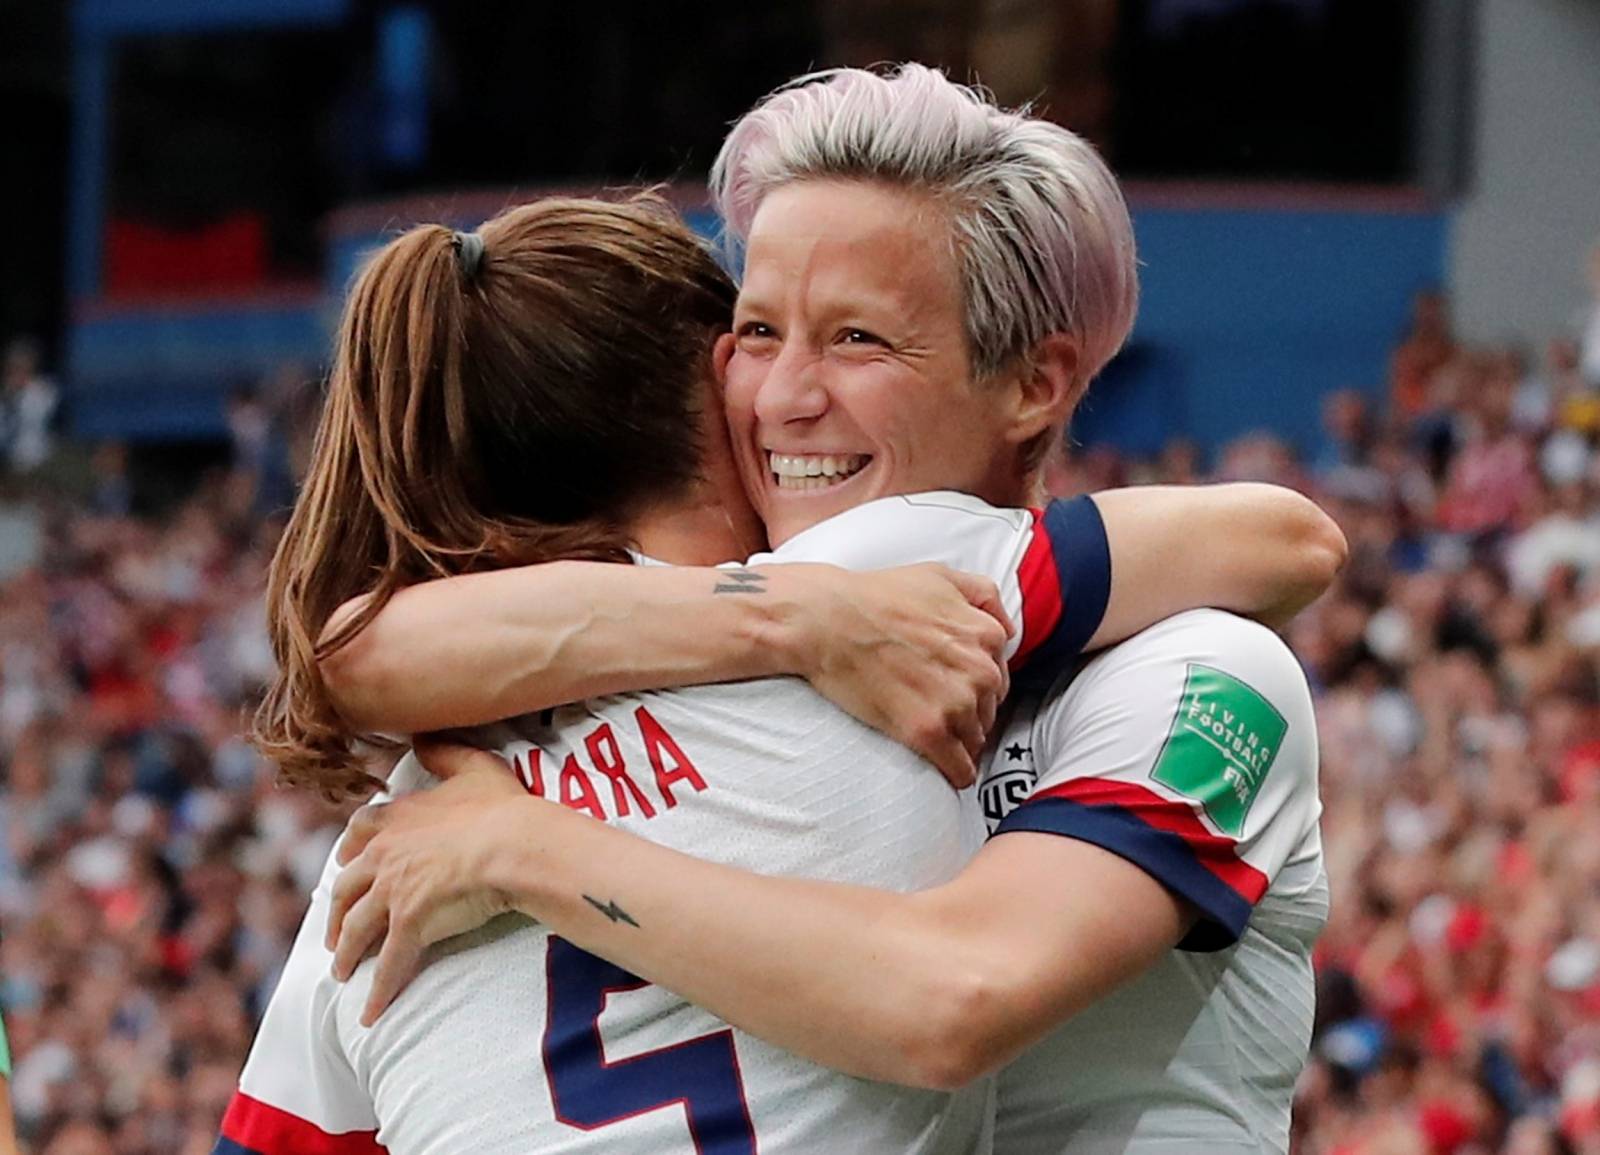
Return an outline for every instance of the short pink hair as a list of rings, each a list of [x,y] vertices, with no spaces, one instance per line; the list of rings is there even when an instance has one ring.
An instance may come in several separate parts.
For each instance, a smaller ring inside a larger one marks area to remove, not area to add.
[[[910,62],[882,72],[842,69],[802,77],[769,95],[735,124],[716,159],[710,179],[713,195],[733,241],[743,243],[762,200],[777,187],[803,180],[863,180],[927,193],[951,211],[953,247],[963,284],[969,346],[978,375],[993,373],[1052,333],[1066,332],[1077,340],[1083,381],[1098,373],[1125,342],[1137,311],[1138,288],[1133,228],[1118,183],[1093,147],[1075,133],[1022,111],[1000,109],[984,91],[951,82],[942,72]]]

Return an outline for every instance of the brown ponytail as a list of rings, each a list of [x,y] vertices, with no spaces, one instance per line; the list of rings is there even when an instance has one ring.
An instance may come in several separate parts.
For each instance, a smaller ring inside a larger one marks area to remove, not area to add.
[[[312,786],[331,797],[365,794],[380,783],[363,769],[354,734],[341,722],[317,665],[362,630],[400,588],[432,578],[564,558],[628,561],[626,523],[647,503],[682,496],[696,478],[700,406],[712,341],[731,319],[734,286],[694,236],[660,202],[642,197],[628,205],[558,198],[512,209],[482,226],[476,268],[462,259],[455,233],[439,225],[416,226],[381,249],[356,280],[345,309],[311,466],[271,568],[268,590],[269,628],[280,671],[255,717],[254,740],[290,784]],[[369,594],[359,612],[328,637],[322,635],[336,608],[363,592]]]

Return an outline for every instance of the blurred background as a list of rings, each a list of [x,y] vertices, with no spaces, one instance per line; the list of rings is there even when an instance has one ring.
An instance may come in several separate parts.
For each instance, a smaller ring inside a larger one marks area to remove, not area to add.
[[[1099,143],[1128,187],[1141,248],[1145,300],[1133,341],[1093,389],[1051,482],[1058,494],[1133,482],[1255,478],[1292,484],[1325,503],[1350,536],[1353,557],[1338,586],[1289,631],[1320,698],[1326,843],[1336,911],[1319,950],[1320,1028],[1297,1108],[1297,1149],[1307,1155],[1600,1152],[1600,82],[1600,5],[1591,0],[828,0],[575,3],[459,0],[0,0],[0,738],[0,997],[17,1057],[12,1092],[29,1149],[54,1155],[204,1154],[342,813],[277,789],[239,727],[271,668],[261,598],[265,565],[295,485],[341,292],[361,254],[396,228],[427,218],[466,226],[533,195],[663,182],[693,223],[714,232],[702,180],[726,126],[770,87],[814,67],[918,58],[1038,109]]]

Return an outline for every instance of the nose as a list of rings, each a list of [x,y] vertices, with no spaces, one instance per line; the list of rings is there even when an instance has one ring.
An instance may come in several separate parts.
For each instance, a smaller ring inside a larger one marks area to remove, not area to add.
[[[821,356],[793,342],[786,342],[763,380],[754,400],[754,412],[763,425],[778,425],[816,420],[825,413],[830,403]]]

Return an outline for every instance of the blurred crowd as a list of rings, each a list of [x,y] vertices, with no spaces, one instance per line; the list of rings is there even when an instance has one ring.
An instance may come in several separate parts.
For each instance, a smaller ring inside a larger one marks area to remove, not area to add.
[[[1542,351],[1462,346],[1450,333],[1448,301],[1423,294],[1394,352],[1386,384],[1327,397],[1324,444],[1305,456],[1267,433],[1238,439],[1209,462],[1181,443],[1151,461],[1082,449],[1051,475],[1058,493],[1146,481],[1273,480],[1311,492],[1337,517],[1351,541],[1351,561],[1335,588],[1289,630],[1319,697],[1325,842],[1335,910],[1319,949],[1319,1028],[1296,1112],[1297,1149],[1305,1155],[1600,1154],[1600,308]],[[156,517],[136,513],[122,451],[100,447],[76,493],[29,479],[49,461],[55,392],[26,348],[8,364],[0,409],[0,537],[32,543],[0,562],[0,997],[17,1057],[12,1092],[22,1132],[45,1155],[204,1155],[343,811],[273,786],[270,770],[241,738],[242,718],[271,671],[261,594],[277,522],[271,424],[248,395],[232,405],[233,459]]]
[[[1596,303],[1573,330],[1534,355],[1519,347],[1466,347],[1451,336],[1446,299],[1423,293],[1390,362],[1387,389],[1338,392],[1325,398],[1323,446],[1303,461],[1272,435],[1247,436],[1226,447],[1208,472],[1190,447],[1175,444],[1155,462],[1128,461],[1105,449],[1082,452],[1054,482],[1064,492],[1151,481],[1268,480],[1311,492],[1340,522],[1352,551],[1338,584],[1287,631],[1318,696],[1324,843],[1334,902],[1332,918],[1318,948],[1319,1025],[1311,1064],[1299,1088],[1295,1128],[1300,1155],[1600,1154],[1600,249],[1592,267]]]
[[[140,516],[124,450],[101,446],[70,472],[16,440],[0,440],[0,533],[10,545],[0,564],[0,883],[0,998],[15,1057],[11,1090],[21,1134],[46,1155],[207,1155],[253,1033],[343,813],[310,796],[274,789],[272,772],[242,738],[244,718],[272,670],[261,591],[279,523],[260,512],[262,490],[273,483],[254,399],[240,396],[231,403],[232,463],[212,470],[181,500]]]

